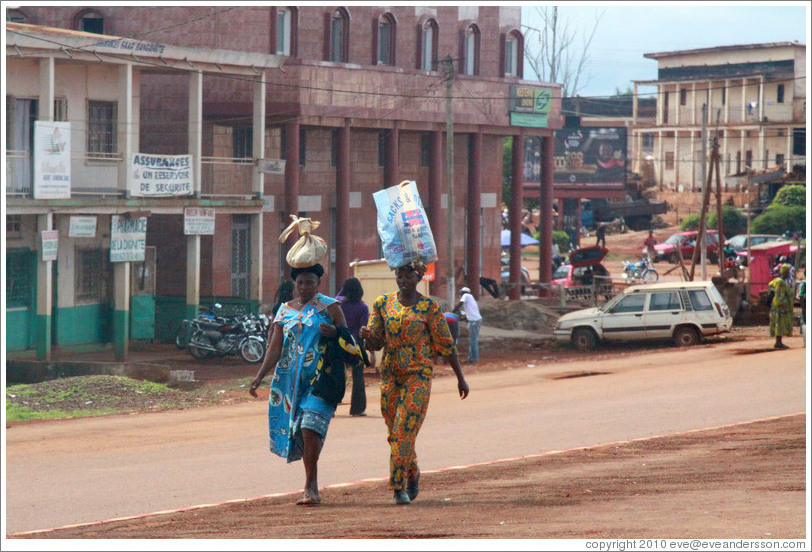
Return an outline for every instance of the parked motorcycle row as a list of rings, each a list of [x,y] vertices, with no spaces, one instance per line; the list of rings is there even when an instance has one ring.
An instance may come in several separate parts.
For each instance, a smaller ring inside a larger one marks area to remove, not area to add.
[[[267,335],[270,320],[263,314],[245,314],[230,316],[220,316],[215,313],[222,307],[216,302],[213,309],[202,309],[197,318],[183,321],[177,333],[175,342],[178,348],[185,349],[194,357],[200,359],[237,355],[249,363],[257,363],[263,360],[267,347]]]

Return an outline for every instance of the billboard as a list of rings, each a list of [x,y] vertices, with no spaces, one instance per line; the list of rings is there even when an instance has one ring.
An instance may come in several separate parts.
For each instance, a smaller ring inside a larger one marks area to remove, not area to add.
[[[627,148],[627,129],[623,127],[593,127],[576,126],[563,128],[554,132],[554,169],[553,180],[555,186],[570,186],[574,185],[618,187],[624,187],[626,176]],[[525,139],[524,180],[528,182],[540,182],[540,143],[537,137]]]

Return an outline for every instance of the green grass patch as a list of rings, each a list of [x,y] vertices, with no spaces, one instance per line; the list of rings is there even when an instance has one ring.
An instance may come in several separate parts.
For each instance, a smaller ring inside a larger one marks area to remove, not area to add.
[[[159,383],[137,380],[121,376],[94,375],[63,378],[32,384],[13,385],[6,389],[6,412],[8,421],[95,416],[109,414],[126,413],[159,409],[176,409],[218,402],[218,392],[208,388],[186,391],[171,388]]]

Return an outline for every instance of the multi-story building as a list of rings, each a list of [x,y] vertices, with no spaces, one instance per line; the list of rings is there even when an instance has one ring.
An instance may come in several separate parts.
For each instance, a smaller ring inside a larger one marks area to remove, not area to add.
[[[166,338],[182,316],[195,312],[198,301],[224,300],[251,305],[270,302],[286,270],[284,260],[287,248],[276,240],[292,213],[317,219],[330,248],[322,290],[334,294],[355,259],[381,258],[372,193],[405,180],[415,180],[426,207],[440,255],[431,292],[444,296],[452,257],[465,270],[466,282],[478,291],[478,276],[494,276],[500,268],[501,195],[504,140],[514,137],[514,152],[521,152],[522,136],[542,136],[546,162],[552,163],[552,132],[560,126],[560,86],[522,81],[523,36],[520,30],[520,8],[503,6],[377,7],[256,6],[246,7],[70,7],[54,6],[11,9],[6,18],[38,25],[110,35],[100,40],[150,44],[243,53],[247,59],[236,75],[222,71],[215,55],[202,65],[190,56],[185,61],[190,74],[160,71],[161,55],[150,71],[140,71],[136,114],[139,152],[156,156],[191,155],[201,180],[194,194],[195,206],[214,206],[216,232],[191,244],[184,232],[185,217],[161,207],[174,199],[155,199],[149,208],[146,244],[155,247],[156,338]],[[280,71],[252,62],[254,55],[285,59]],[[199,121],[188,107],[199,101],[202,107]],[[196,281],[189,257],[200,258]],[[84,78],[89,87],[95,86],[95,72]],[[193,119],[202,126],[199,133],[189,131]],[[126,53],[135,64],[141,59],[136,51]],[[520,194],[510,210],[521,212]],[[120,155],[120,147],[113,142],[108,149]],[[444,162],[451,151],[453,167]],[[16,52],[7,48],[7,61]]]
[[[702,139],[703,105],[707,112],[706,124],[708,141],[715,137],[718,148],[723,189],[739,206],[747,203],[750,191],[746,180],[724,179],[729,175],[761,173],[778,169],[789,174],[805,167],[806,95],[806,45],[795,42],[778,42],[650,53],[644,56],[658,62],[658,76],[656,80],[634,82],[636,100],[640,86],[656,87],[657,107],[654,121],[640,117],[635,103],[634,132],[635,170],[640,170],[640,162],[650,156],[654,161],[659,196],[675,205],[700,205],[703,172]],[[706,152],[710,155],[711,145],[706,143]],[[730,182],[745,182],[742,186]]]
[[[155,338],[154,325],[162,319],[155,298],[161,276],[155,258],[172,257],[183,266],[177,316],[184,317],[183,303],[198,304],[202,263],[200,242],[212,232],[184,231],[184,221],[205,223],[217,213],[249,218],[254,225],[261,224],[261,174],[239,182],[243,196],[219,197],[202,193],[215,185],[212,162],[199,155],[203,133],[203,105],[198,94],[191,94],[186,105],[187,124],[183,131],[190,153],[181,156],[147,155],[140,139],[143,82],[147,74],[178,75],[200,92],[204,73],[249,80],[259,93],[263,90],[262,75],[281,66],[284,58],[274,55],[171,46],[136,40],[124,40],[84,32],[6,23],[6,245],[6,347],[10,352],[36,346],[41,357],[48,357],[52,345],[71,346],[113,342],[119,355],[125,355],[130,338]],[[179,222],[180,230],[168,238],[153,222],[162,217]],[[262,262],[250,267],[247,280],[260,282]],[[244,299],[258,303],[257,285]],[[260,136],[264,121],[258,114],[253,121]],[[258,99],[253,108],[260,115],[263,102]]]

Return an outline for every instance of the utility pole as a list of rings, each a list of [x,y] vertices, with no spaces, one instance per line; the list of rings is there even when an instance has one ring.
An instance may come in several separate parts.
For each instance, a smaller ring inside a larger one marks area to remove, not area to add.
[[[702,172],[701,172],[703,187],[707,183],[708,188],[710,188],[710,181],[705,167],[708,159],[707,152],[707,145],[708,141],[707,134],[707,117],[708,113],[707,102],[702,107],[701,142],[702,162]],[[696,246],[700,248],[700,257],[701,277],[703,281],[707,281],[707,268],[706,270],[707,257],[706,240],[703,225],[703,230],[698,235]],[[702,219],[704,222],[706,215],[707,205],[704,200],[705,196],[705,188],[703,188],[703,206]],[[691,280],[693,280],[693,265],[691,271]]]
[[[447,298],[450,310],[454,306],[455,296],[454,215],[454,139],[452,103],[453,71],[453,60],[449,54],[443,62],[446,84],[446,172],[447,206],[448,214],[446,227],[447,233],[447,255],[448,259],[447,286]]]

